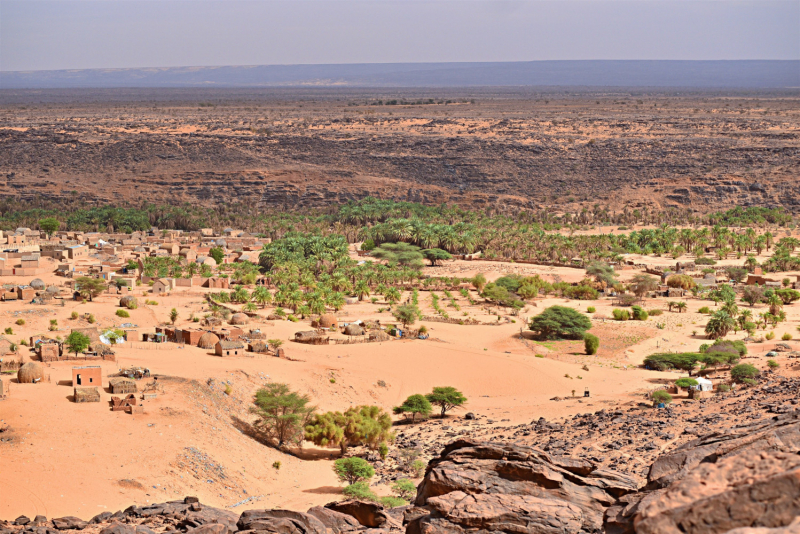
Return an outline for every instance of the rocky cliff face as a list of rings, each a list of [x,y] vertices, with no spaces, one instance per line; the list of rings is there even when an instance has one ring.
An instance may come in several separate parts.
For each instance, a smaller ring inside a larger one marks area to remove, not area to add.
[[[703,436],[659,457],[652,465],[644,488],[635,478],[610,470],[598,469],[592,462],[552,455],[536,449],[519,445],[459,440],[445,447],[439,457],[430,462],[413,505],[389,510],[377,504],[357,501],[339,502],[301,512],[282,510],[249,510],[240,514],[204,506],[192,498],[140,508],[135,506],[113,514],[106,512],[86,521],[73,517],[51,519],[21,517],[12,522],[0,522],[0,534],[56,534],[60,531],[79,530],[87,534],[234,534],[321,534],[370,533],[444,534],[453,533],[498,534],[571,534],[604,532],[613,534],[800,534],[800,412],[795,411],[758,422]]]

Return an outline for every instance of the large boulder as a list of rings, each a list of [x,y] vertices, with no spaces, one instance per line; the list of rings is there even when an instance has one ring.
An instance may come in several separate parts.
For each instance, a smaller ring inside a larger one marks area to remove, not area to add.
[[[415,504],[432,512],[409,522],[409,532],[433,533],[440,532],[458,532],[475,529],[493,532],[536,533],[567,533],[600,531],[605,510],[623,496],[638,491],[639,485],[635,479],[613,472],[596,470],[591,463],[580,460],[558,458],[532,448],[507,444],[484,443],[465,440],[459,440],[447,446],[439,457],[430,462],[425,477],[419,486]]]
[[[57,518],[53,519],[53,525],[56,529],[61,530],[81,530],[87,527],[88,523],[76,517],[72,516],[65,516],[67,517]]]
[[[315,517],[329,530],[330,534],[342,534],[352,532],[356,530],[360,530],[362,526],[354,517],[326,508],[319,506],[308,509],[307,513]]]
[[[325,508],[339,513],[351,516],[357,520],[360,525],[372,528],[380,528],[386,525],[390,518],[385,511],[383,505],[374,502],[355,500],[347,500],[345,501],[332,502],[325,505]]]
[[[249,510],[242,513],[237,523],[238,531],[255,531],[278,534],[327,534],[327,528],[321,521],[312,515],[304,513],[285,510],[274,509],[272,510]]]
[[[792,523],[800,514],[800,413],[794,412],[770,420],[736,428],[726,432],[703,436],[659,457],[651,467],[646,491],[623,497],[620,503],[607,511],[605,527],[608,534],[720,534],[739,529],[788,529],[775,532],[791,532]]]

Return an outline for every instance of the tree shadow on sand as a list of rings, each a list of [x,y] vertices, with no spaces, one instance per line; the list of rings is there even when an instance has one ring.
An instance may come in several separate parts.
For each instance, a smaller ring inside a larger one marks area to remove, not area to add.
[[[276,442],[265,433],[250,423],[236,416],[231,416],[233,426],[243,434],[249,437],[260,444],[274,449],[302,460],[314,461],[315,460],[329,460],[336,459],[340,457],[339,449],[327,449],[296,447],[278,447]]]

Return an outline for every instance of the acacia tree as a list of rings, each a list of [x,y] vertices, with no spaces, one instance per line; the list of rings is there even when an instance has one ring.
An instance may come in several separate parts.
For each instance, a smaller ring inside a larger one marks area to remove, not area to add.
[[[432,392],[427,395],[426,397],[430,404],[440,407],[440,417],[444,418],[447,411],[462,406],[467,402],[467,398],[462,393],[451,386],[445,387],[434,387]]]
[[[310,397],[291,391],[287,384],[279,383],[271,383],[257,391],[250,411],[259,418],[255,423],[256,428],[264,432],[268,439],[276,441],[279,448],[287,444],[303,442],[303,427],[316,410],[315,406],[309,406]]]
[[[91,301],[105,290],[107,286],[102,280],[83,276],[85,277],[80,277],[75,280],[75,286],[82,296],[87,297]]]
[[[410,395],[401,405],[396,407],[393,410],[395,414],[411,414],[412,422],[415,422],[416,416],[419,415],[426,418],[431,412],[432,408],[431,404],[426,397],[420,394]]]
[[[90,345],[90,341],[89,337],[82,333],[77,331],[72,331],[65,340],[65,344],[69,352],[74,352],[77,358],[78,353],[86,351]]]
[[[649,292],[655,290],[658,286],[658,280],[654,277],[643,274],[636,274],[631,281],[630,287],[634,294],[640,299]]]

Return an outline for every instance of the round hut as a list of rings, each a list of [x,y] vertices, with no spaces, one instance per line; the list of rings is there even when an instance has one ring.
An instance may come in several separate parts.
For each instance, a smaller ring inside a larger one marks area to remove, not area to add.
[[[344,332],[346,335],[355,336],[359,336],[364,334],[364,331],[362,327],[358,325],[353,323],[354,324],[349,324],[345,327]]]
[[[338,321],[337,317],[333,314],[324,314],[320,316],[318,323],[320,328],[338,328]]]
[[[134,309],[138,307],[138,302],[136,298],[132,296],[128,295],[121,298],[119,302],[120,307]]]
[[[29,285],[34,289],[37,290],[43,290],[46,288],[46,284],[40,279],[36,279],[32,280]]]
[[[246,314],[242,313],[234,313],[230,318],[229,323],[233,325],[244,325],[249,322],[249,318]]]
[[[387,341],[391,339],[390,335],[384,331],[380,330],[370,331],[369,340],[377,342],[383,341]]]
[[[205,349],[213,349],[220,340],[218,336],[210,332],[206,332],[199,338],[197,347]]]
[[[54,296],[60,293],[60,289],[56,286],[53,285],[46,288],[45,292]]]
[[[44,372],[43,368],[39,363],[33,362],[27,362],[19,370],[17,374],[18,382],[21,383],[35,383],[41,381],[44,377]]]

